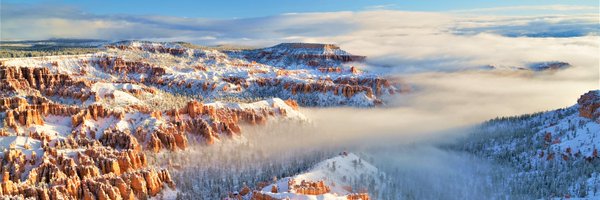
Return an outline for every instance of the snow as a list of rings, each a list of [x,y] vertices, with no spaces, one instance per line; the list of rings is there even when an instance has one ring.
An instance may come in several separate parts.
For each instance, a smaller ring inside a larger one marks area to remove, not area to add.
[[[544,190],[532,191],[530,195],[540,195],[582,197],[587,197],[591,199],[599,198],[600,183],[596,167],[587,165],[597,161],[593,154],[594,150],[600,148],[600,121],[579,116],[580,106],[576,104],[570,107],[529,115],[491,120],[483,124],[480,128],[475,130],[476,134],[469,138],[463,146],[473,153],[507,164],[516,170],[514,174],[506,177],[507,180],[516,181],[511,185],[520,185],[515,187],[535,187],[546,186]],[[521,188],[512,188],[516,191]],[[561,184],[551,184],[557,182]]]
[[[360,180],[360,177],[375,177],[380,174],[377,168],[352,153],[346,153],[344,152],[337,156],[323,161],[317,164],[308,171],[307,172],[290,177],[283,178],[274,183],[263,188],[260,192],[280,199],[317,200],[346,200],[348,195],[356,191],[349,191],[343,186],[350,186],[353,179],[354,180]],[[331,192],[320,195],[310,195],[298,194],[293,192],[289,192],[288,183],[291,178],[298,183],[303,180],[316,182],[323,180],[327,186],[331,187]],[[277,186],[279,193],[272,193],[271,188],[276,185]],[[335,162],[335,170],[331,169]]]
[[[300,112],[295,110],[286,103],[282,99],[278,98],[273,98],[250,103],[225,103],[218,101],[219,102],[208,103],[204,105],[211,106],[218,108],[222,108],[226,107],[236,109],[246,110],[247,109],[254,110],[258,111],[265,108],[276,107],[286,110],[286,116],[282,119],[301,121],[308,121],[308,118]]]
[[[167,200],[176,199],[177,197],[177,193],[180,192],[176,189],[172,189],[166,186],[164,186],[162,191],[156,196],[149,198],[151,200],[161,200],[165,199]]]
[[[320,195],[306,195],[291,193],[276,193],[266,192],[263,194],[267,194],[278,199],[282,199],[303,200],[347,200],[347,196],[338,196],[334,194],[329,193]]]
[[[66,74],[75,81],[86,80],[82,89],[95,95],[83,102],[73,97],[53,96],[44,96],[58,103],[70,102],[81,108],[94,104],[98,104],[116,111],[125,111],[128,105],[150,106],[149,98],[172,98],[159,95],[168,93],[178,100],[171,105],[160,105],[162,110],[179,106],[175,104],[195,99],[202,100],[208,106],[224,108],[260,111],[273,110],[276,115],[275,120],[288,120],[305,122],[310,120],[299,111],[287,104],[283,99],[305,100],[312,102],[297,101],[304,105],[325,106],[372,106],[378,97],[369,97],[363,92],[356,93],[353,97],[348,98],[330,91],[326,92],[319,91],[294,94],[288,89],[282,89],[283,85],[322,83],[327,86],[339,86],[330,81],[339,78],[376,78],[380,75],[366,72],[358,74],[349,73],[349,67],[334,59],[328,59],[327,63],[343,68],[343,72],[335,73],[324,73],[304,63],[291,60],[294,64],[288,68],[279,65],[290,60],[274,60],[273,64],[256,62],[243,56],[249,52],[235,52],[185,48],[178,44],[134,41],[128,41],[114,44],[141,48],[124,50],[107,48],[98,53],[72,56],[52,56],[29,58],[1,59],[6,66],[40,68],[47,68],[53,73]],[[110,128],[132,133],[138,128],[142,127],[146,130],[152,130],[171,118],[165,115],[160,119],[153,118],[148,115],[135,111],[125,113],[124,119],[119,119],[114,116],[83,121],[81,125],[73,128],[70,116],[44,116],[44,125],[32,125],[26,129],[18,127],[19,132],[27,134],[33,132],[45,133],[52,140],[51,144],[59,139],[65,139],[74,131],[79,130],[88,137],[101,138],[104,131]],[[377,169],[365,162],[355,169],[353,164],[358,158],[354,153],[325,160],[310,171],[293,177],[294,179],[311,180],[324,180],[332,186],[333,192],[316,196],[278,193],[273,195],[286,195],[293,199],[346,199],[345,195],[351,193],[344,186],[364,175],[372,176],[377,175]],[[158,67],[164,69],[166,74],[159,77],[150,77],[147,68],[135,69],[127,73],[113,72],[96,65],[93,61],[106,58],[110,59],[121,58],[128,62],[139,62],[149,64],[144,66]],[[21,149],[27,154],[36,151],[43,153],[40,148],[40,141],[19,135],[10,129],[9,136],[0,138],[0,147]],[[292,55],[351,55],[337,47],[315,48],[290,48],[283,45],[270,49]],[[150,52],[144,50],[161,47],[183,49],[185,53],[179,56],[163,53]],[[85,149],[79,148],[58,150],[59,152],[72,155]],[[168,199],[175,197],[176,191],[165,190],[164,197]],[[146,82],[150,78],[162,79],[166,84],[151,83]],[[336,161],[337,170],[333,171],[326,166]],[[241,85],[232,84],[235,78],[244,79]],[[131,94],[131,90],[142,91],[144,96]],[[202,89],[204,84],[215,85],[210,89]],[[144,92],[150,89],[158,91],[157,96],[152,92]],[[287,181],[282,185],[280,189],[287,189]],[[231,102],[219,101],[228,98],[233,98]],[[190,116],[181,114],[181,119],[186,119]],[[258,81],[267,80],[266,86]],[[250,103],[231,103],[233,102],[252,102]],[[271,86],[275,82],[280,85]],[[383,93],[388,94],[387,88]]]
[[[594,139],[600,139],[600,124],[593,121],[587,118],[580,117],[578,112],[574,113],[559,120],[555,125],[550,125],[539,132],[542,133],[553,133],[554,138],[556,138],[557,132],[565,132],[575,124],[582,124],[582,126],[576,126],[574,130],[571,135],[567,134],[561,135],[558,138],[560,142],[556,144],[552,144],[551,147],[552,149],[557,151],[561,150],[564,151],[568,148],[571,148],[573,152],[581,151],[582,154],[588,156],[592,154],[594,148],[600,148],[600,142]]]
[[[161,77],[165,82],[180,83],[167,86],[154,86],[159,89],[182,92],[189,95],[200,95],[207,99],[224,97],[253,98],[278,97],[284,99],[292,98],[304,105],[302,100],[309,101],[305,105],[316,106],[335,106],[342,105],[366,107],[373,106],[376,99],[389,94],[388,90],[383,90],[383,96],[377,97],[369,97],[358,94],[350,99],[330,92],[324,93],[318,92],[293,94],[289,91],[278,88],[261,87],[255,84],[250,84],[248,88],[229,83],[223,80],[229,77],[237,77],[242,78],[249,82],[260,79],[276,80],[285,83],[314,83],[327,78],[334,80],[338,78],[377,78],[379,74],[367,72],[353,74],[349,72],[349,65],[330,59],[326,61],[332,66],[341,67],[344,71],[340,73],[323,73],[305,63],[305,59],[272,58],[270,62],[254,63],[252,56],[255,51],[224,51],[201,49],[187,49],[176,43],[170,43],[135,41],[116,42],[115,45],[127,45],[144,49],[161,47],[183,49],[187,52],[180,56],[176,56],[166,53],[152,53],[148,51],[133,49],[124,50],[109,48],[97,53],[72,56],[54,56],[27,58],[4,59],[5,66],[46,67],[52,71],[90,80],[104,80],[115,81],[127,79],[131,79],[139,81],[143,78],[149,78],[147,74],[140,73],[122,74],[110,74],[89,62],[104,57],[120,57],[127,61],[138,61],[150,64],[165,69],[166,74]],[[260,50],[285,55],[341,55],[346,56],[350,54],[338,48],[325,48],[318,45],[314,48],[296,48],[291,44],[284,44]],[[116,103],[120,104],[139,103],[135,98],[123,91],[123,85],[107,83],[96,83],[93,89],[101,93],[97,95],[114,94]],[[216,84],[215,90],[208,91],[202,90],[203,83]],[[286,75],[277,74],[280,70],[285,70]],[[199,70],[196,66],[200,66],[206,70]],[[181,87],[190,84],[191,88]],[[327,82],[327,86],[335,83]],[[291,64],[281,64],[291,62]]]
[[[26,155],[31,155],[31,153],[35,151],[38,156],[43,154],[43,150],[41,147],[41,142],[38,140],[36,140],[26,136],[3,136],[5,137],[0,137],[0,147],[6,149],[14,147],[16,149],[20,150]]]
[[[70,135],[71,131],[71,116],[62,116],[50,115],[44,118],[44,125],[32,125],[29,129],[30,132],[35,132],[44,133],[47,135],[49,135],[51,140],[58,139],[63,139]]]
[[[114,100],[117,105],[129,105],[134,104],[139,105],[144,103],[129,93],[122,91],[125,90],[140,90],[143,88],[138,85],[127,83],[110,83],[98,82],[91,86],[91,90],[101,97],[104,97],[108,95],[114,95]]]
[[[355,168],[353,162],[357,162],[361,159],[353,153],[349,153],[347,156],[341,155],[324,161],[318,164],[312,169],[309,172],[295,176],[294,178],[300,180],[305,180],[314,181],[325,180],[325,183],[331,186],[332,192],[345,195],[351,192],[342,187],[346,185],[350,185],[351,181],[349,180],[358,180],[362,176],[377,176],[378,170],[373,165],[361,160],[362,165]],[[334,172],[329,166],[333,166],[333,162],[337,166]]]

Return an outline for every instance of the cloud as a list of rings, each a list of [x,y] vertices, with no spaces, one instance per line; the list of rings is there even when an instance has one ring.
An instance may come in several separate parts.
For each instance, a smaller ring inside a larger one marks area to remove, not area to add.
[[[397,7],[397,4],[384,4],[380,5],[374,5],[365,7],[366,10],[389,10],[393,8]]]
[[[501,7],[481,8],[449,11],[455,13],[488,13],[492,12],[497,14],[497,12],[502,11],[533,11],[537,10],[546,11],[576,11],[595,12],[600,8],[596,6],[590,6],[568,5],[532,5],[530,6],[509,6]]]
[[[255,39],[273,38],[275,40],[297,34],[307,37],[314,36],[337,35],[354,28],[351,24],[343,22],[343,18],[352,13],[346,12],[339,12],[335,14],[315,14],[281,15],[268,17],[233,19],[228,20],[193,18],[185,18],[165,16],[104,15],[97,15],[89,14],[74,8],[48,5],[39,5],[3,4],[2,9],[2,40],[45,39],[54,37],[69,38],[91,38],[115,40],[128,39],[162,39],[170,41],[177,38],[187,38],[194,42],[202,43],[207,40],[231,41],[240,40],[244,38]]]
[[[166,16],[106,15],[90,14],[72,7],[45,5],[3,4],[1,22],[2,39],[92,38],[113,40],[132,39],[171,41],[185,41],[207,45],[228,44],[238,44],[248,46],[268,46],[283,42],[308,42],[335,43],[354,53],[368,56],[370,65],[380,67],[375,70],[386,70],[396,72],[418,72],[435,70],[446,71],[466,69],[490,64],[513,65],[551,60],[574,62],[581,61],[565,58],[573,52],[562,52],[558,49],[569,49],[577,51],[578,46],[582,46],[584,55],[598,49],[599,21],[597,13],[587,14],[527,16],[498,16],[424,12],[408,12],[389,10],[372,10],[357,12],[300,13],[254,18],[231,19],[225,20],[219,19],[186,18]],[[570,6],[547,6],[545,7],[524,7],[494,8],[498,10],[511,9],[531,9],[584,10],[588,7]],[[598,58],[593,56],[584,58],[588,60]],[[567,38],[562,40],[556,37]]]
[[[589,35],[598,35],[600,28],[599,22],[597,14],[582,14],[566,17],[561,15],[547,16],[524,16],[505,18],[507,17],[491,17],[479,16],[477,21],[468,19],[457,22],[460,24],[454,30],[454,34],[476,34],[484,32],[497,34],[510,37],[577,37]]]

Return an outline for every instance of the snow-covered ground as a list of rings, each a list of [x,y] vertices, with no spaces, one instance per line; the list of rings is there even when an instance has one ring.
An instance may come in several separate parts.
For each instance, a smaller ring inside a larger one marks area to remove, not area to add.
[[[362,189],[352,188],[353,182],[360,181],[365,181],[370,178],[384,175],[376,169],[373,165],[363,160],[354,153],[348,153],[344,152],[337,156],[323,161],[317,164],[306,172],[290,177],[283,178],[274,183],[263,188],[260,193],[268,195],[279,199],[318,200],[347,200],[349,194],[356,193]],[[313,182],[324,181],[325,185],[329,187],[331,191],[327,193],[318,195],[310,195],[298,193],[290,189],[288,185],[290,180],[300,183],[302,181],[309,181]],[[278,188],[278,192],[274,193],[270,191],[274,186]],[[251,198],[251,194],[245,197],[247,199]]]
[[[308,61],[315,61],[319,60],[318,56],[331,57],[352,55],[340,49],[320,48],[302,48],[285,45],[280,45],[264,49],[277,54],[286,55],[290,53],[298,57],[289,58],[285,56],[275,57],[270,57],[268,62],[262,63],[252,59],[253,51],[238,51],[232,52],[209,49],[195,49],[187,48],[175,43],[165,43],[134,41],[128,41],[114,44],[127,46],[131,49],[106,48],[98,53],[72,56],[54,56],[27,58],[1,59],[5,66],[47,68],[56,73],[66,74],[73,77],[104,82],[127,81],[131,80],[139,82],[152,78],[148,73],[125,73],[108,71],[93,63],[108,58],[112,60],[119,58],[129,62],[138,62],[165,69],[165,74],[159,77],[162,81],[172,83],[167,85],[152,85],[159,89],[187,95],[200,96],[204,99],[236,98],[245,99],[276,97],[283,99],[294,99],[302,105],[317,106],[337,106],[341,105],[366,107],[375,105],[375,101],[399,92],[400,83],[396,83],[383,87],[380,94],[369,96],[364,92],[357,92],[349,97],[342,96],[342,86],[348,85],[333,82],[338,79],[372,79],[383,78],[382,74],[361,71],[354,74],[351,70],[352,64],[329,58],[323,60],[325,66],[341,69],[337,72],[322,72],[315,66],[308,65]],[[113,94],[120,97],[115,100],[136,103],[133,98],[129,98],[126,93],[121,93],[122,85],[115,84],[111,86],[104,83],[96,83],[92,91],[104,94]],[[317,90],[309,92],[292,92],[290,88],[283,88],[296,84],[317,84],[338,88],[338,92]],[[171,48],[184,51],[181,55],[175,55],[147,50],[153,48]],[[379,87],[374,84],[362,83],[358,85],[372,88],[373,92]],[[241,84],[234,80],[242,80]],[[300,56],[309,56],[304,59]],[[283,66],[282,62],[289,63]],[[209,89],[205,88],[208,83]]]
[[[597,199],[600,192],[600,186],[597,175],[600,171],[600,159],[597,154],[600,144],[600,123],[594,119],[581,116],[579,110],[581,106],[577,104],[567,108],[528,115],[513,117],[507,117],[491,120],[476,128],[473,133],[459,143],[460,148],[479,156],[490,159],[513,169],[517,172],[507,177],[510,186],[516,195],[527,195],[531,197],[544,198],[549,197]]]

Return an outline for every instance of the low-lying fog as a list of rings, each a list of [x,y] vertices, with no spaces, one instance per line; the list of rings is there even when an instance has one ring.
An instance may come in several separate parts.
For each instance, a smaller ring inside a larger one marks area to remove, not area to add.
[[[555,109],[573,105],[581,94],[598,86],[592,78],[580,78],[574,74],[591,69],[577,66],[563,71],[538,73],[522,72],[494,72],[470,71],[447,73],[425,73],[401,76],[404,81],[413,85],[415,89],[412,93],[400,95],[383,108],[300,108],[302,112],[310,119],[311,123],[270,123],[266,126],[244,127],[244,139],[221,146],[198,147],[190,153],[176,156],[175,162],[184,166],[184,170],[175,173],[176,180],[181,182],[179,189],[193,195],[204,195],[206,199],[222,197],[229,191],[239,190],[244,183],[252,187],[259,181],[269,181],[274,177],[290,176],[306,170],[319,161],[335,155],[340,151],[350,151],[358,153],[388,175],[387,188],[376,192],[378,199],[395,199],[399,193],[407,198],[446,199],[480,199],[496,195],[506,194],[507,189],[501,185],[508,185],[502,174],[512,171],[505,166],[497,166],[489,161],[465,153],[439,149],[437,144],[452,142],[455,137],[466,135],[470,126],[498,116],[511,116]]]
[[[266,126],[245,128],[244,133],[247,140],[240,145],[225,145],[221,147],[200,147],[185,159],[185,165],[191,167],[174,175],[184,186],[179,188],[193,197],[198,194],[207,199],[222,197],[226,192],[238,189],[245,183],[252,186],[258,181],[269,181],[273,177],[291,176],[307,169],[315,163],[345,150],[358,153],[388,175],[387,186],[371,194],[377,199],[488,199],[507,194],[505,175],[512,170],[465,153],[440,149],[437,144],[452,142],[454,138],[466,135],[469,127],[495,117],[518,115],[572,106],[581,94],[599,87],[598,54],[600,47],[597,34],[574,37],[507,37],[510,32],[538,33],[539,29],[553,31],[577,21],[586,24],[597,24],[597,14],[592,15],[515,17],[473,16],[458,16],[445,13],[420,13],[385,11],[285,15],[282,20],[294,22],[279,24],[273,32],[261,30],[259,36],[249,40],[225,39],[216,41],[267,46],[283,41],[302,42],[335,43],[351,53],[368,56],[368,64],[358,67],[397,78],[413,87],[413,92],[386,99],[387,106],[367,109],[355,108],[301,108],[302,112],[312,121],[308,124],[272,123]],[[554,72],[534,72],[523,70],[481,70],[481,66],[490,65],[501,67],[525,67],[533,62],[558,61],[571,63],[572,67]],[[327,34],[302,34],[296,32],[300,28]],[[194,177],[206,184],[188,184],[189,177]],[[332,32],[330,24],[334,22],[342,27]],[[279,31],[288,25],[293,28],[291,32]],[[472,34],[464,31],[474,27]],[[312,23],[316,20],[327,23]]]

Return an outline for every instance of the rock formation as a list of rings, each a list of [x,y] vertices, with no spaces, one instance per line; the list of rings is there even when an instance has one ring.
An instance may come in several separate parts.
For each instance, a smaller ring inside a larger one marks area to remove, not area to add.
[[[579,98],[577,102],[579,106],[579,110],[580,116],[594,120],[599,120],[600,118],[600,91],[596,90],[594,91],[590,91],[586,93]]]
[[[0,186],[0,197],[44,199],[142,199],[158,195],[164,187],[176,187],[168,171],[156,166],[149,166],[147,156],[163,151],[181,151],[193,144],[211,144],[242,135],[244,126],[263,125],[275,118],[287,119],[304,117],[298,112],[300,105],[318,105],[324,101],[319,97],[340,99],[327,105],[349,105],[374,106],[382,96],[400,92],[394,81],[350,67],[344,63],[362,61],[366,57],[349,54],[335,45],[321,44],[284,44],[269,48],[236,52],[185,48],[177,43],[119,42],[108,46],[99,53],[86,55],[9,59],[0,61],[0,118],[2,125],[0,136],[12,140],[0,156],[0,174],[3,180]],[[321,193],[324,187],[309,185],[311,189],[297,189],[305,193]],[[283,101],[277,98],[264,99],[268,95],[288,100]],[[253,193],[249,188],[245,188],[244,195]],[[258,195],[254,198],[267,199],[271,197]],[[255,103],[236,103],[251,100]]]
[[[290,198],[283,198],[273,197],[277,195],[270,195],[272,194],[283,193],[287,193],[294,194],[294,196],[301,195],[318,196],[327,194],[335,196],[339,194],[331,194],[331,190],[329,186],[323,181],[315,181],[317,182],[302,180],[296,180],[291,177],[288,181],[288,191],[279,191],[276,185],[267,186],[266,190],[271,192],[266,194],[265,189],[261,189],[261,187],[257,190],[252,191],[252,193],[249,192],[250,188],[246,187],[239,191],[234,194],[230,194],[229,197],[233,199],[237,199],[248,198],[254,200],[280,200]],[[350,200],[370,200],[370,196],[366,193],[351,193],[346,195],[340,196]],[[298,196],[299,199],[303,197]]]
[[[59,96],[65,98],[72,98],[84,101],[91,97],[93,94],[89,89],[91,82],[86,80],[75,80],[68,75],[64,74],[52,73],[48,68],[36,67],[9,67],[1,65],[0,68],[0,82],[3,95],[7,95],[6,93],[11,92],[24,91],[29,93],[36,92],[48,96]]]
[[[314,182],[302,180],[298,182],[298,181],[294,179],[290,179],[288,183],[288,187],[290,191],[298,194],[313,195],[321,195],[327,193],[329,193],[331,190],[329,186],[325,185],[324,181],[320,181]]]
[[[329,67],[348,62],[359,62],[364,61],[366,57],[362,56],[353,55],[341,50],[339,46],[331,44],[321,44],[299,43],[283,43],[272,47],[248,51],[246,54],[247,57],[258,62],[269,64],[295,64],[299,63],[314,67]]]

